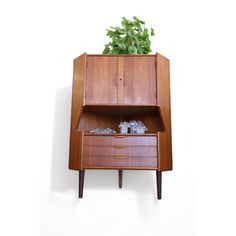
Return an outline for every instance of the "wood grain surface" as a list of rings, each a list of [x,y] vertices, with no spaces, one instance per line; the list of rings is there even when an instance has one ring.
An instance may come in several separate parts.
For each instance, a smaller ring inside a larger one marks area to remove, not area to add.
[[[78,124],[82,113],[84,101],[84,82],[86,75],[86,60],[87,56],[88,55],[84,54],[74,60],[73,84],[72,87],[72,99],[71,118],[70,139],[69,162],[69,168],[72,169],[77,170],[82,168],[81,163],[82,153],[83,147],[82,143],[83,139],[83,132],[78,133],[77,128]]]
[[[158,140],[159,162],[159,170],[162,171],[168,170],[172,170],[172,148],[171,125],[171,118],[170,95],[170,79],[169,64],[169,60],[161,55],[157,53],[157,104],[160,108],[160,115],[163,121],[164,125],[164,131],[160,132],[158,132]]]
[[[97,104],[101,103],[113,104],[117,104],[117,69],[118,71],[117,65],[118,61],[117,57],[111,57],[105,56],[101,57],[91,56],[87,56],[87,74],[85,88],[85,104]]]
[[[124,67],[125,71],[124,80],[124,104],[139,104],[156,105],[156,57],[148,57],[142,56],[144,57],[124,57]]]

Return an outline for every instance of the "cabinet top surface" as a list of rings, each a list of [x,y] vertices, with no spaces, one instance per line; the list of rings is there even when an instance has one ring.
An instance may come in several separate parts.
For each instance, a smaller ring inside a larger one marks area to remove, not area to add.
[[[131,56],[137,57],[139,56],[140,57],[144,56],[147,57],[145,56],[154,57],[157,55],[155,54],[87,54],[87,56],[112,56],[110,57],[114,56],[116,57],[119,56],[125,57],[123,56],[129,57],[133,57]]]
[[[156,58],[157,56],[158,55],[169,60],[168,58],[159,53],[151,54],[89,54],[85,52],[86,53],[84,53],[74,59],[80,58],[78,57],[85,55],[88,57],[147,57]]]

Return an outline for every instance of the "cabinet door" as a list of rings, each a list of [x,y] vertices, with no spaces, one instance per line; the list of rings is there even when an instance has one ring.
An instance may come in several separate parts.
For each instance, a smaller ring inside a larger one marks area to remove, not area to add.
[[[105,56],[87,56],[87,73],[85,87],[85,104],[117,104],[117,57]]]
[[[124,104],[131,104],[152,105],[156,105],[156,67],[155,63],[156,63],[155,57],[145,56],[138,57],[124,57],[124,74],[125,72],[124,79]]]

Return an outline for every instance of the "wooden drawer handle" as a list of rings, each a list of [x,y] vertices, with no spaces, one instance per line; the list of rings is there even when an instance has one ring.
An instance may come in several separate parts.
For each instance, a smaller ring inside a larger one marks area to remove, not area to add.
[[[126,146],[112,146],[113,148],[122,149],[126,148]]]
[[[129,136],[124,136],[118,135],[120,136],[113,136],[116,138],[127,138]]]
[[[113,158],[120,159],[128,158],[128,156],[113,156]]]

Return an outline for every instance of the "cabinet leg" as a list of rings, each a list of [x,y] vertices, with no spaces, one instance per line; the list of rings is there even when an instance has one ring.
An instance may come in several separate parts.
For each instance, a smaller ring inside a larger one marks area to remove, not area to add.
[[[156,171],[156,176],[157,190],[157,198],[160,199],[161,199],[162,187],[162,172],[160,171]]]
[[[121,170],[118,171],[119,175],[119,188],[122,188],[122,179],[123,171]]]
[[[84,181],[84,178],[85,170],[79,170],[79,198],[82,198],[83,196]]]

